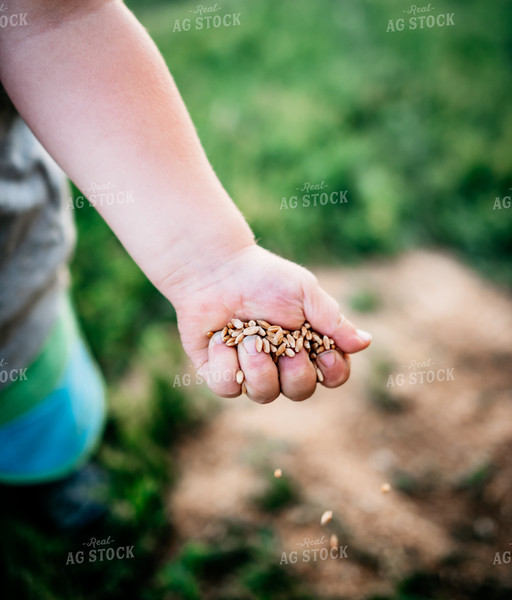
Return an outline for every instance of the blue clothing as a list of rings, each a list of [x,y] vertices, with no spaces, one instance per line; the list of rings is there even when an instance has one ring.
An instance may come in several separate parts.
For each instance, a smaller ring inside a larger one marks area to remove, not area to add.
[[[66,476],[87,460],[98,444],[103,430],[105,418],[105,403],[102,379],[82,340],[78,336],[74,342],[64,371],[54,390],[27,412],[10,422],[0,426],[0,482],[17,484],[46,482]]]

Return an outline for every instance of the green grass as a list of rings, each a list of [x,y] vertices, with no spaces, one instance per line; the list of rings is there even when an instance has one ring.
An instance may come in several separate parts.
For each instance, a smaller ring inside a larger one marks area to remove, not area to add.
[[[512,77],[509,40],[512,20],[512,5],[505,0],[496,0],[491,7],[476,1],[451,0],[442,10],[455,13],[455,27],[387,34],[387,21],[400,15],[401,5],[394,0],[350,2],[294,0],[248,2],[228,0],[221,5],[221,13],[240,12],[241,27],[172,32],[174,22],[191,16],[195,2],[155,2],[136,0],[128,1],[161,50],[185,100],[216,172],[251,224],[262,245],[302,263],[344,264],[375,255],[392,254],[421,245],[448,248],[493,280],[511,286],[512,210],[493,211],[494,199],[506,195],[512,186],[512,117],[508,108]],[[86,333],[101,365],[108,377],[117,377],[127,370],[130,360],[126,348],[137,348],[146,325],[173,321],[172,307],[150,285],[91,207],[75,211],[80,235],[74,266],[74,290]],[[303,207],[300,198],[296,209],[280,210],[283,198],[289,199],[304,182],[325,183],[328,191],[347,190],[348,203]],[[371,298],[354,300],[365,311]]]
[[[377,293],[370,289],[361,289],[352,295],[349,299],[349,304],[352,310],[362,313],[369,313],[374,312],[381,307],[381,299]]]
[[[512,245],[510,212],[492,210],[495,196],[504,196],[512,185],[512,119],[507,108],[511,80],[509,38],[512,7],[505,0],[498,0],[491,8],[476,1],[447,3],[442,10],[455,13],[456,27],[386,34],[387,20],[400,15],[401,5],[393,0],[354,3],[317,0],[314,5],[306,0],[239,2],[223,2],[222,12],[240,11],[242,24],[239,28],[171,33],[169,25],[188,16],[192,2],[173,3],[158,10],[145,10],[141,3],[139,14],[156,41],[176,79],[216,171],[249,220],[262,244],[297,260],[308,262],[345,262],[372,254],[397,252],[419,244],[443,245],[452,249],[491,277],[512,283],[508,262]],[[326,182],[331,190],[348,190],[349,204],[279,211],[282,197],[290,197],[304,181]]]
[[[174,593],[171,597],[181,600],[200,600],[205,597],[207,592],[215,591],[215,598],[226,600],[252,600],[258,598],[271,598],[277,600],[312,600],[313,596],[306,591],[292,570],[279,565],[279,553],[273,532],[265,526],[255,527],[231,523],[225,536],[214,545],[191,541],[185,543],[178,556],[163,566],[157,577],[157,589]]]
[[[267,512],[274,513],[299,501],[299,494],[296,483],[286,474],[276,478],[270,470],[265,470],[265,490],[259,496],[254,499],[256,506],[262,510]]]

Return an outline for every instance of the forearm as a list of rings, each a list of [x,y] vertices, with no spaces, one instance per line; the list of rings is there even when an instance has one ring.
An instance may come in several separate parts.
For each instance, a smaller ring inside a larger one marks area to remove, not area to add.
[[[159,287],[167,279],[166,290],[181,277],[183,263],[204,263],[214,256],[218,259],[254,243],[252,232],[222,187],[208,162],[182,100],[164,62],[149,36],[122,3],[113,1],[77,4],[78,9],[69,8],[74,3],[61,3],[67,8],[64,14],[58,2],[18,2],[16,7],[27,11],[27,26],[3,30],[0,40],[0,78],[23,117],[48,150],[79,188],[85,192],[91,184],[112,182],[116,189],[133,191],[133,204],[97,206],[99,211],[148,277]],[[58,8],[44,11],[45,5]]]

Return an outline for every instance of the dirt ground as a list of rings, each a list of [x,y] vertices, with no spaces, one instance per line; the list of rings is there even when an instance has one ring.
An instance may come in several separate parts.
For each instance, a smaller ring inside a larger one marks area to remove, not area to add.
[[[296,550],[298,561],[289,565],[322,597],[360,599],[393,592],[395,582],[416,571],[426,569],[464,587],[490,580],[502,585],[512,585],[512,564],[495,564],[512,543],[512,299],[448,255],[420,250],[388,262],[377,262],[353,269],[325,269],[316,271],[320,281],[359,326],[374,333],[371,349],[352,357],[352,374],[348,383],[335,391],[320,387],[312,399],[296,404],[283,397],[264,407],[243,398],[222,401],[222,409],[197,438],[184,442],[179,451],[180,479],[168,502],[179,539],[214,539],[222,534],[223,523],[231,518],[255,524],[265,518],[277,532],[282,560]],[[269,516],[258,509],[253,499],[269,485],[264,470],[280,468],[299,490],[299,501]],[[327,548],[330,534],[336,533],[349,558],[304,561],[304,549]],[[373,298],[373,310],[358,313],[350,306],[355,293]],[[323,510],[332,510],[335,518],[326,526],[319,525]],[[383,494],[381,485],[389,481],[392,491]]]

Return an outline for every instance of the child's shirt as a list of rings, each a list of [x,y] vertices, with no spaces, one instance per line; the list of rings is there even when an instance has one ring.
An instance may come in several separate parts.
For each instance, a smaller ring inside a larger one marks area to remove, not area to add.
[[[37,355],[57,318],[59,304],[57,300],[67,286],[67,264],[74,244],[75,234],[71,213],[67,208],[69,189],[65,175],[44,149],[15,110],[0,83],[0,390],[10,385],[9,373],[27,366]]]

